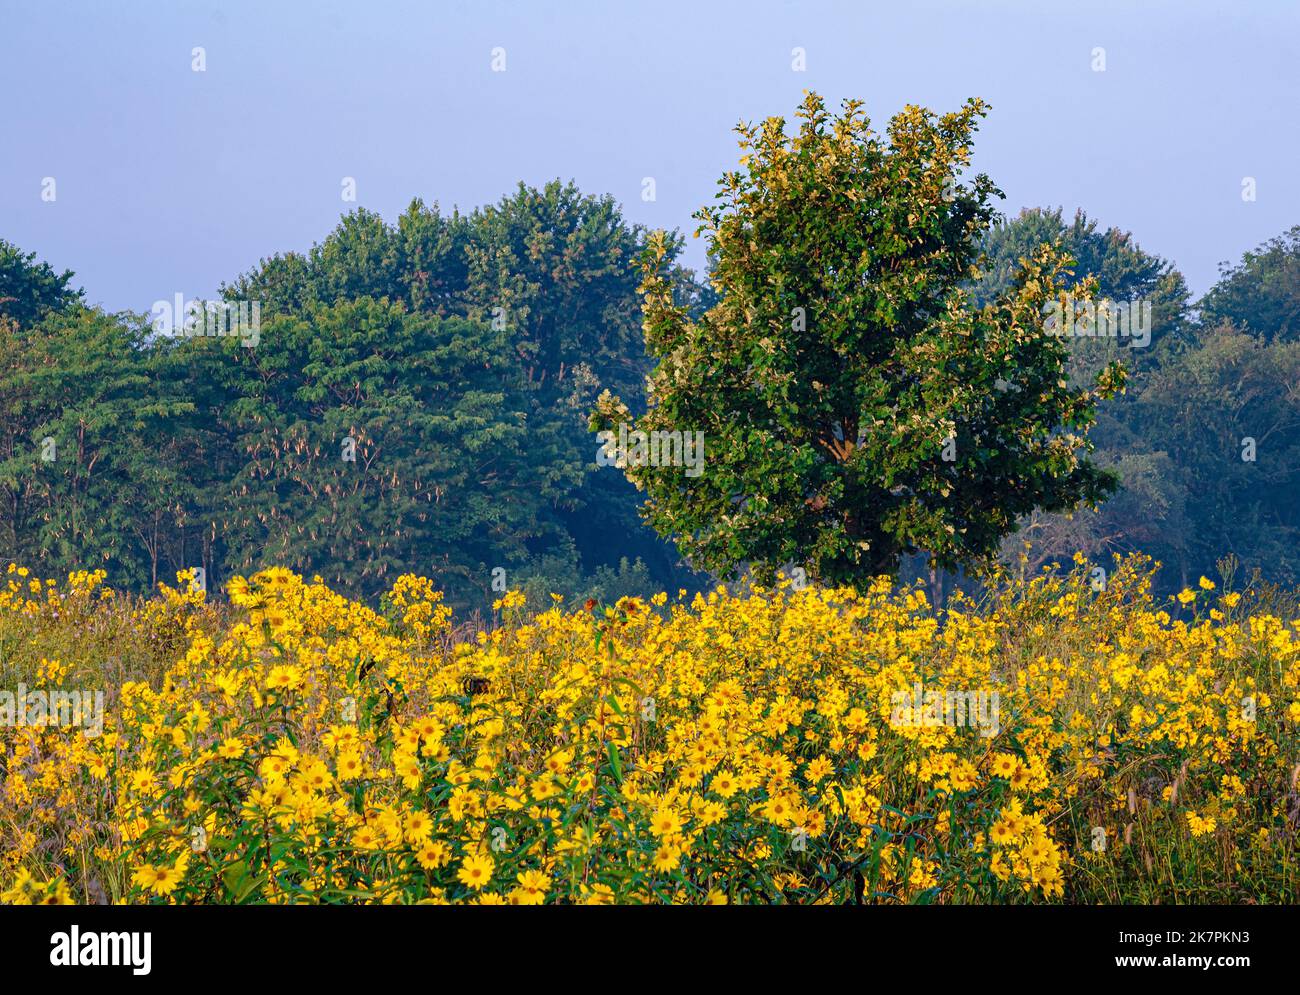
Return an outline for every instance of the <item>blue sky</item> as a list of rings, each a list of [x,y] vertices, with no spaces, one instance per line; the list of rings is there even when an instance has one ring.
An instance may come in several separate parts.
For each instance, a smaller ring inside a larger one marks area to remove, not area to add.
[[[1175,260],[1198,295],[1214,281],[1218,264],[1299,222],[1300,4],[1289,2],[940,3],[728,2],[384,2],[79,2],[0,0],[0,76],[6,97],[0,144],[0,235],[75,273],[92,303],[144,312],[159,298],[204,296],[272,252],[310,248],[352,205],[341,201],[342,177],[356,177],[358,204],[392,219],[414,197],[466,209],[497,200],[518,183],[572,178],[585,191],[615,195],[632,221],[693,231],[692,212],[713,197],[717,177],[736,160],[735,122],[792,113],[806,88],[832,100],[859,96],[878,126],[907,102],[950,111],[975,94],[993,105],[977,141],[975,163],[1007,193],[1004,211],[1035,205],[1082,207],[1104,224],[1130,229],[1145,248]],[[686,261],[701,266],[704,245],[691,239]],[[492,72],[492,49],[505,48],[506,72]],[[206,72],[191,70],[194,47],[205,48]],[[1257,200],[1242,201],[1244,177],[1256,179]],[[806,50],[806,72],[790,68],[795,47]],[[655,178],[656,200],[642,201],[642,179]],[[56,200],[41,200],[43,178],[56,181]],[[1105,49],[1105,72],[1092,69],[1098,47]]]

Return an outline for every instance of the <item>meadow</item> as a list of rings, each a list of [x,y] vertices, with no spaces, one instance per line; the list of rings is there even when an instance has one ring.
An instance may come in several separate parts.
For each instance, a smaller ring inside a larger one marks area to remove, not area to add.
[[[1152,595],[1150,563],[1137,556],[1117,563],[1100,591],[1089,563],[1023,580],[1003,579],[978,601],[958,595],[937,613],[922,590],[880,579],[863,590],[778,585],[597,604],[530,606],[519,592],[504,593],[483,631],[458,625],[430,580],[404,575],[373,609],[284,569],[266,569],[209,598],[185,573],[148,599],[110,591],[101,572],[77,571],[58,583],[12,565],[0,578],[0,660],[4,689],[104,691],[103,731],[47,716],[0,727],[0,895],[5,903],[1284,903],[1300,901],[1300,610],[1293,596],[1256,588],[1227,592],[1206,579],[1166,601]],[[981,695],[981,715],[928,708],[955,695]]]

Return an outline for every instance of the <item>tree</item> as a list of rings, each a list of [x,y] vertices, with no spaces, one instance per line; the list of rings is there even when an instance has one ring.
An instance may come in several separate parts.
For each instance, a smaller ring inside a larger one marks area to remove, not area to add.
[[[1135,440],[1131,449],[1116,448],[1096,451],[1097,463],[1116,472],[1122,483],[1117,492],[1096,510],[1082,510],[1073,514],[1033,512],[1021,522],[1019,532],[1003,541],[1003,559],[1010,564],[1017,564],[1021,575],[1032,575],[1049,563],[1063,564],[1079,552],[1099,563],[1109,563],[1112,554],[1145,553],[1167,562],[1185,562],[1190,525],[1187,515],[1189,497],[1186,484],[1170,454],[1142,440]]]
[[[1095,278],[1098,299],[1128,302],[1140,299],[1152,303],[1152,344],[1183,329],[1188,316],[1190,297],[1184,276],[1168,261],[1143,250],[1130,233],[1114,227],[1098,232],[1098,222],[1079,209],[1069,224],[1063,218],[1061,209],[1034,208],[1022,210],[1016,218],[999,222],[988,233],[983,243],[985,258],[980,279],[972,289],[978,303],[988,302],[1011,286],[1021,260],[1042,244],[1055,244],[1071,258],[1070,269],[1076,282]],[[1085,340],[1079,345],[1094,346]]]
[[[1220,266],[1221,279],[1200,302],[1202,322],[1211,327],[1227,322],[1271,341],[1300,341],[1300,224],[1254,250],[1243,254],[1242,261],[1235,266]]]
[[[40,456],[39,442],[43,437],[32,438],[35,426],[46,417],[32,372],[29,336],[21,332],[15,319],[0,317],[0,556],[11,562],[34,563],[39,546],[35,543],[33,516],[36,512],[34,493],[37,483],[34,471]]]
[[[141,588],[157,575],[157,561],[147,566],[148,546],[136,541],[138,525],[159,510],[174,513],[176,496],[173,485],[187,470],[160,457],[177,421],[193,411],[192,403],[158,383],[143,321],[79,306],[50,314],[15,338],[13,332],[0,336],[0,353],[8,359],[0,373],[0,395],[8,399],[0,411],[0,480],[6,528],[2,537],[14,559],[42,565],[46,570],[107,568],[114,583]]]
[[[58,275],[47,262],[35,263],[36,253],[23,254],[16,246],[0,238],[0,319],[8,319],[24,327],[33,325],[48,314],[65,310],[81,301],[83,292],[69,286],[74,274],[70,270]]]
[[[572,183],[551,182],[539,190],[520,184],[514,194],[473,213],[469,219],[469,248],[464,297],[471,315],[507,326],[529,391],[529,424],[546,428],[556,447],[534,450],[537,460],[582,469],[581,477],[545,514],[558,534],[567,534],[588,574],[601,567],[617,568],[623,558],[641,559],[650,566],[656,582],[665,586],[687,582],[672,551],[638,520],[636,491],[620,473],[598,467],[585,416],[602,388],[639,401],[651,366],[640,331],[639,261],[647,234],[640,226],[626,224],[613,198],[583,196]],[[682,247],[680,237],[666,238],[667,277],[686,301],[695,302],[701,291],[689,272],[671,262]]]
[[[240,366],[304,368],[302,358],[278,355],[286,348],[298,351],[313,337],[336,335],[331,309],[363,300],[399,309],[427,329],[445,327],[427,319],[458,319],[472,326],[492,355],[464,369],[466,396],[488,369],[504,406],[523,426],[513,443],[519,454],[518,480],[531,489],[528,522],[503,515],[486,545],[468,543],[467,534],[483,535],[486,512],[460,500],[470,494],[453,487],[440,510],[441,530],[417,555],[443,557],[452,549],[481,557],[485,568],[475,571],[463,557],[444,565],[462,580],[489,580],[488,567],[508,567],[518,576],[539,564],[569,564],[549,571],[559,582],[574,576],[616,576],[623,558],[643,561],[659,585],[687,582],[673,549],[638,521],[636,491],[618,472],[598,469],[585,415],[603,386],[638,399],[650,368],[639,330],[639,261],[647,233],[625,221],[613,198],[585,196],[571,183],[552,182],[539,189],[522,185],[502,201],[462,216],[414,201],[392,226],[374,213],[356,210],[308,254],[275,255],[222,289],[227,300],[259,300],[272,321],[252,355],[235,357]],[[426,363],[418,347],[402,379],[420,416],[428,403],[458,405],[456,388],[439,386],[437,396],[406,382],[418,374],[437,384],[446,379],[442,361],[461,371],[460,359],[446,352]],[[302,406],[283,399],[291,381],[275,378],[265,386],[257,375],[247,378],[237,392],[261,397],[259,411],[295,411],[302,431],[317,431],[327,405]],[[233,567],[267,553],[257,528],[232,541]],[[395,439],[378,451],[378,468],[408,459],[414,438]],[[703,293],[687,270],[670,265],[670,278],[685,300],[698,301]],[[340,562],[324,549],[302,545],[294,555],[325,568]],[[275,316],[293,317],[312,329],[274,324]],[[365,345],[389,355],[378,334]],[[669,239],[668,254],[676,254],[680,240]],[[373,487],[357,500],[377,500]],[[379,403],[372,393],[363,408]],[[270,547],[289,555],[284,543]]]
[[[1154,537],[1147,550],[1173,569],[1172,581],[1181,587],[1203,574],[1212,576],[1217,560],[1233,553],[1248,570],[1258,568],[1265,577],[1286,584],[1300,583],[1300,506],[1294,498],[1300,485],[1300,342],[1271,341],[1223,326],[1202,331],[1198,347],[1168,358],[1136,398],[1136,418],[1145,428],[1144,447],[1168,454],[1170,476],[1184,496],[1185,512],[1177,527]]]
[[[518,375],[510,366],[508,334],[465,319],[411,313],[399,302],[365,297],[312,306],[304,316],[280,315],[263,326],[259,347],[247,350],[232,340],[216,353],[224,368],[214,372],[229,383],[232,400],[226,411],[239,461],[221,519],[231,569],[246,572],[275,563],[322,576],[344,589],[373,595],[404,570],[439,575],[464,596],[468,577],[522,556],[528,540],[539,533],[540,508],[564,486],[563,469],[534,461]]]
[[[645,342],[658,363],[651,380],[648,411],[637,420],[619,397],[603,393],[590,421],[592,430],[703,433],[707,460],[701,474],[684,465],[652,466],[634,446],[618,455],[631,479],[647,491],[646,517],[662,535],[674,535],[694,565],[724,574],[749,561],[761,577],[793,560],[827,583],[854,582],[895,570],[901,556],[924,549],[941,568],[988,562],[1019,517],[1038,507],[1059,510],[1102,499],[1115,479],[1088,461],[1085,431],[1097,402],[1123,385],[1122,369],[1104,369],[1091,389],[1075,389],[1064,379],[1065,346],[1043,328],[1044,305],[1063,290],[1066,258],[1048,245],[1034,250],[1007,289],[979,308],[968,289],[998,191],[982,173],[965,186],[956,177],[969,161],[973,134],[986,109],[979,99],[942,118],[910,105],[889,123],[887,140],[873,132],[855,100],[833,121],[819,96],[810,93],[802,106],[797,134],[787,137],[782,118],[741,126],[742,168],[723,174],[716,204],[697,213],[716,260],[711,276],[720,301],[698,320],[677,300],[665,271],[668,243],[652,238],[644,269]]]
[[[1146,344],[1101,337],[1067,338],[1070,357],[1067,368],[1071,381],[1086,383],[1109,364],[1122,360],[1129,376],[1127,391],[1098,406],[1096,422],[1088,435],[1096,448],[1096,462],[1118,473],[1122,490],[1094,512],[1050,513],[1036,510],[1021,523],[1021,530],[1003,543],[1003,558],[1015,564],[1023,554],[1030,572],[1050,562],[1065,562],[1078,552],[1107,560],[1110,553],[1168,547],[1185,524],[1180,516],[1186,495],[1169,470],[1169,456],[1144,442],[1134,400],[1163,359],[1188,346],[1190,298],[1185,279],[1172,263],[1143,249],[1129,232],[1113,227],[1103,230],[1080,209],[1068,223],[1059,209],[1032,208],[993,226],[984,240],[985,260],[973,289],[977,301],[988,302],[1011,285],[1016,266],[1039,245],[1051,244],[1070,257],[1071,287],[1092,279],[1097,299],[1130,303],[1135,301],[1151,303],[1150,336]]]

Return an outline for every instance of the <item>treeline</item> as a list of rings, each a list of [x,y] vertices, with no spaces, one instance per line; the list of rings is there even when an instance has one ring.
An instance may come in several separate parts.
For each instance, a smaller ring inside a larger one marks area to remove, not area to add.
[[[642,336],[638,265],[649,233],[625,220],[615,203],[554,182],[541,190],[523,187],[490,208],[446,215],[415,200],[393,225],[364,209],[354,212],[310,252],[275,254],[221,288],[224,303],[258,304],[256,337],[162,334],[157,313],[111,314],[87,306],[72,276],[0,241],[0,557],[53,573],[103,566],[116,587],[145,589],[187,567],[203,567],[209,586],[273,563],[322,578],[354,596],[372,596],[405,570],[435,577],[458,606],[481,606],[505,587],[607,598],[699,583],[674,549],[638,520],[640,497],[619,471],[598,467],[587,415],[602,389],[639,401],[650,366]],[[1196,303],[1172,264],[1143,252],[1125,232],[1035,209],[994,229],[979,294],[993,295],[1038,242],[1060,240],[1076,260],[1076,277],[1095,276],[1101,297],[1152,303],[1151,341],[1141,349],[1103,338],[1071,339],[1072,365],[1081,375],[1118,356],[1131,370],[1127,393],[1102,405],[1094,437],[1099,462],[1120,472],[1124,488],[1097,512],[1032,516],[1005,547],[1013,564],[1028,539],[1027,570],[1073,555],[1141,550],[1163,561],[1169,588],[1209,573],[1227,553],[1282,584],[1300,581],[1296,490],[1300,469],[1300,227],[1247,255]],[[712,289],[674,261],[674,298],[699,314],[714,302]]]
[[[1183,277],[1169,262],[1140,250],[1130,235],[1117,229],[1101,230],[1081,213],[1069,221],[1058,211],[1033,210],[994,230],[988,246],[990,287],[1006,279],[1014,260],[1036,242],[1059,238],[1076,262],[1075,275],[1096,277],[1100,298],[1152,304],[1151,341],[1140,349],[1103,338],[1071,338],[1071,375],[1080,375],[1118,357],[1130,371],[1126,392],[1099,406],[1097,423],[1091,432],[1097,462],[1118,472],[1123,488],[1095,512],[1081,510],[1070,516],[1033,514],[1003,546],[1007,559],[1014,563],[1028,541],[1027,569],[1082,553],[1108,561],[1111,553],[1142,552],[1163,563],[1160,584],[1167,593],[1235,568],[1239,581],[1258,570],[1263,578],[1289,587],[1300,582],[1300,229],[1293,228],[1221,270],[1220,279],[1202,299],[1192,302]]]
[[[354,212],[308,254],[278,253],[221,288],[225,302],[259,303],[257,335],[161,334],[157,314],[111,315],[86,307],[66,274],[4,245],[0,343],[0,555],[47,571],[103,567],[118,586],[146,588],[184,568],[203,566],[209,585],[278,562],[359,596],[372,595],[407,570],[438,578],[457,604],[480,604],[506,585],[612,597],[690,578],[672,548],[639,524],[634,488],[615,471],[596,472],[596,442],[586,428],[587,412],[602,385],[640,392],[648,366],[641,344],[636,266],[646,232],[624,220],[612,199],[583,196],[572,186],[553,183],[540,190],[523,188],[490,208],[446,215],[415,200],[393,226],[366,210]],[[704,297],[689,271],[675,270],[688,299]]]

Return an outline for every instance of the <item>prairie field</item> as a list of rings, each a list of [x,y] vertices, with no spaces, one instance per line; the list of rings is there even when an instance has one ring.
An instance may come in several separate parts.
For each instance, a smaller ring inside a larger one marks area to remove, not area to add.
[[[265,569],[210,598],[185,573],[147,599],[106,589],[101,572],[77,572],[56,583],[13,565],[0,579],[0,665],[9,695],[0,741],[0,896],[5,903],[792,903],[1293,903],[1300,900],[1300,607],[1276,590],[1225,591],[1206,579],[1170,599],[1152,595],[1150,563],[1137,556],[1117,563],[1100,591],[1082,557],[1072,571],[998,583],[979,602],[958,594],[936,613],[921,589],[882,579],[860,590],[781,584],[682,596],[536,606],[507,591],[482,630],[459,625],[429,579],[402,575],[374,609],[284,569]],[[71,692],[103,699],[97,718],[57,707]]]

